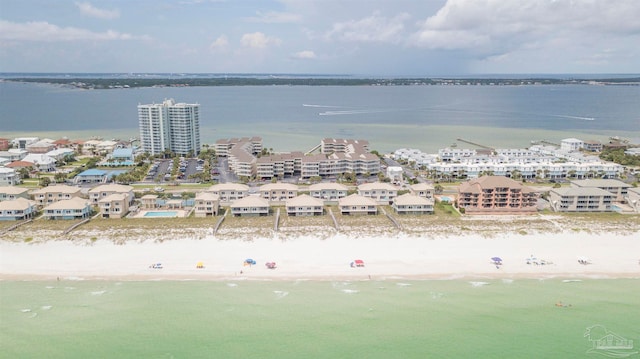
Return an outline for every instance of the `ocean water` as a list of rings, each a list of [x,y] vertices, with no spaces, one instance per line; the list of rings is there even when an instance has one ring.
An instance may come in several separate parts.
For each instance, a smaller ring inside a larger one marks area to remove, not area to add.
[[[71,281],[0,281],[0,356],[7,358],[237,358],[241,357],[294,358],[563,358],[606,357],[603,351],[588,352],[594,346],[590,340],[610,332],[634,342],[634,348],[624,352],[637,352],[640,344],[640,279],[592,279],[565,281],[558,279],[535,280],[527,279],[444,280],[410,281],[388,279],[365,281]],[[592,327],[592,336],[585,336],[587,329]],[[560,300],[566,307],[555,306]]]
[[[49,85],[0,82],[0,137],[35,134],[52,137],[88,138],[94,136],[125,138],[138,136],[137,107],[139,103],[159,102],[166,98],[201,104],[201,135],[204,143],[212,143],[221,138],[256,135],[263,137],[265,147],[285,151],[310,149],[325,137],[368,139],[372,148],[386,153],[404,147],[413,147],[429,152],[452,144],[459,138],[496,147],[527,147],[531,140],[547,140],[556,142],[563,138],[575,137],[605,141],[610,136],[640,138],[640,86],[597,86],[575,85],[539,86],[271,86],[164,88],[144,88],[109,90],[82,90]],[[458,147],[469,146],[459,142]]]

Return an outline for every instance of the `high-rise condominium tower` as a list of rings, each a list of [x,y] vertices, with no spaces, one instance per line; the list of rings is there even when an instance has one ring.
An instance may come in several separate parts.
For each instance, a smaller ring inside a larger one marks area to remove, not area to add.
[[[138,104],[138,113],[141,145],[143,150],[151,154],[158,154],[168,150],[180,155],[195,154],[200,152],[199,109],[199,104],[175,103],[174,99],[168,99],[159,104]]]

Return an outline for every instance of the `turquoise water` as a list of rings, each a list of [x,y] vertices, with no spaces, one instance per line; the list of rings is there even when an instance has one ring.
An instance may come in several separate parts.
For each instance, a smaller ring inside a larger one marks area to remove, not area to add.
[[[144,217],[160,218],[161,217],[177,217],[177,212],[175,211],[149,211],[144,214]]]
[[[636,352],[640,343],[640,279],[564,281],[558,279],[543,280],[425,281],[236,281],[179,281],[114,282],[108,281],[0,282],[0,326],[2,358],[77,358],[100,357],[135,358],[233,358],[258,356],[265,358],[534,358],[584,358],[593,344],[584,335],[587,328],[598,325],[635,342]],[[555,306],[561,300],[567,307]]]

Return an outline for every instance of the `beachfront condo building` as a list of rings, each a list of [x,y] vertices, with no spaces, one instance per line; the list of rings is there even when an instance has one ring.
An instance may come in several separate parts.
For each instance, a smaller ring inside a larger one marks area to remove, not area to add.
[[[254,177],[265,180],[288,177],[299,177],[305,179],[313,177],[336,177],[345,173],[375,175],[380,172],[380,160],[377,155],[368,152],[368,142],[363,140],[339,139],[324,139],[312,150],[305,153],[298,151],[293,152],[261,155],[262,147],[262,139],[258,137],[248,138],[241,138],[218,140],[215,145],[216,153],[222,157],[228,157],[228,167],[237,177]],[[315,150],[320,150],[320,154],[312,154]]]
[[[153,154],[160,154],[168,150],[180,155],[194,155],[200,152],[199,104],[176,103],[173,99],[168,99],[159,104],[138,104],[138,114],[141,146],[144,151]]]
[[[503,176],[483,176],[463,183],[459,186],[458,193],[458,207],[465,210],[466,214],[513,214],[536,213],[537,209],[537,205],[538,193],[532,189],[522,185],[522,183]]]

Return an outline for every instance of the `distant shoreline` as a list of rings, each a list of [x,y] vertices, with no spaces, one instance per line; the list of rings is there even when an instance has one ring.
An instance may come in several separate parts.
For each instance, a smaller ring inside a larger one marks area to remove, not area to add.
[[[456,78],[431,78],[427,77],[403,78],[372,78],[308,76],[243,76],[233,75],[229,76],[199,77],[180,76],[176,77],[139,77],[133,76],[111,77],[100,77],[66,76],[53,74],[49,76],[0,77],[0,81],[31,83],[41,83],[66,86],[83,89],[119,89],[157,87],[204,87],[227,86],[527,86],[550,85],[591,85],[640,86],[640,77],[582,78],[571,78],[567,79],[557,78],[535,77],[509,78],[501,77],[484,78],[480,77]]]

